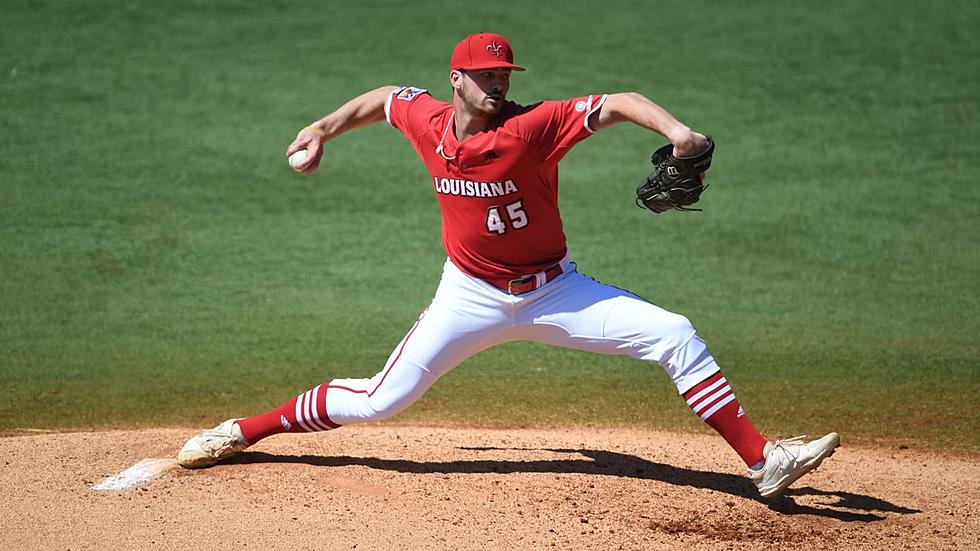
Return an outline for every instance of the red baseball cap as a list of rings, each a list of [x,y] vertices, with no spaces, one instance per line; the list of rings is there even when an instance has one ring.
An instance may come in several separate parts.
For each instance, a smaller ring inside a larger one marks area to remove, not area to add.
[[[513,64],[513,52],[509,43],[505,38],[497,34],[489,33],[475,33],[465,38],[454,47],[451,59],[451,70],[469,70],[499,68],[508,68],[518,71],[525,71],[524,67]]]

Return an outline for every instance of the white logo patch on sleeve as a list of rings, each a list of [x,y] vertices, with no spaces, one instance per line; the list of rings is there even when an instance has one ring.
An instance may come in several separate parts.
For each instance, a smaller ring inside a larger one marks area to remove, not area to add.
[[[405,86],[400,89],[397,93],[396,97],[401,100],[410,101],[419,94],[426,91],[425,89],[415,88],[416,87]]]

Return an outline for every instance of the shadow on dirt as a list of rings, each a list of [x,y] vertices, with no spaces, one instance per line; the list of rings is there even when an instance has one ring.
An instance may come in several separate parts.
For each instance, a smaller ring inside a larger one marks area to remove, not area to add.
[[[511,461],[495,460],[419,461],[346,456],[276,455],[260,452],[244,452],[223,462],[229,464],[277,463],[298,463],[327,467],[363,466],[375,469],[418,474],[480,474],[539,473],[599,475],[634,478],[715,491],[766,504],[771,510],[788,515],[811,515],[827,517],[847,522],[871,522],[885,519],[878,512],[913,514],[921,511],[896,505],[875,497],[847,492],[827,491],[806,487],[788,489],[777,499],[767,500],[760,497],[751,481],[745,476],[688,469],[655,462],[631,455],[601,450],[581,449],[466,447],[456,449],[475,452],[515,450],[575,454],[586,458]],[[793,496],[818,496],[837,498],[836,502],[818,507],[796,503]]]

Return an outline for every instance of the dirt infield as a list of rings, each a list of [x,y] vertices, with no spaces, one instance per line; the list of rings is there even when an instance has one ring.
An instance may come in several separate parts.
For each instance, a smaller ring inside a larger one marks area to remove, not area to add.
[[[980,458],[908,450],[848,447],[846,438],[838,453],[773,503],[760,501],[733,453],[717,437],[628,430],[496,430],[387,426],[352,427],[318,435],[286,435],[263,441],[231,462],[208,470],[186,471],[167,463],[159,477],[129,489],[98,491],[91,487],[146,458],[171,458],[193,430],[163,429],[0,437],[0,505],[3,511],[0,549],[452,549],[769,549],[975,549],[980,548]]]

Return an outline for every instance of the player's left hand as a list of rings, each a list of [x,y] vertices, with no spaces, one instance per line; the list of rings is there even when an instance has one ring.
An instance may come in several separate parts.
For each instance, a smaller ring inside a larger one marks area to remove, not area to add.
[[[307,159],[302,163],[294,167],[294,170],[303,174],[309,174],[315,171],[319,166],[322,157],[323,149],[322,135],[316,133],[314,128],[306,127],[299,132],[294,140],[288,147],[286,153],[287,158],[297,151],[305,149],[307,152]]]
[[[710,166],[715,144],[712,138],[692,132],[689,140],[663,146],[654,153],[651,159],[656,168],[636,189],[636,203],[657,213],[662,213],[672,209],[683,210],[700,210],[689,207],[699,200],[701,194],[707,186],[703,182],[705,172]],[[678,155],[679,149],[684,152],[694,150],[696,154]]]
[[[681,138],[676,140],[673,144],[673,155],[678,158],[683,157],[690,157],[698,154],[706,150],[709,146],[708,138],[703,134],[693,131],[689,131]]]

